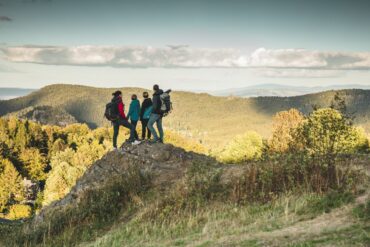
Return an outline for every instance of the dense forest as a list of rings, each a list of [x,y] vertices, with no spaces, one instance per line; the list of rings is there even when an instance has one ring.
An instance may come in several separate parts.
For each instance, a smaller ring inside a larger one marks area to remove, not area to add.
[[[72,124],[65,127],[43,125],[30,121],[11,118],[0,118],[0,218],[16,219],[27,217],[52,202],[61,198],[68,193],[71,188],[89,167],[112,147],[112,128],[103,127],[92,130],[85,124]],[[204,147],[175,133],[167,132],[166,141],[190,151],[207,152]],[[129,135],[123,127],[118,141],[122,143]]]

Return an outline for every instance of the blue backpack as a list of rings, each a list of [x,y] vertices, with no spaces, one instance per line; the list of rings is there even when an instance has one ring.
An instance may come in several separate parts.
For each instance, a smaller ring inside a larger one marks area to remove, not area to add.
[[[153,107],[151,106],[150,106],[144,111],[143,118],[144,119],[149,119],[152,112]]]

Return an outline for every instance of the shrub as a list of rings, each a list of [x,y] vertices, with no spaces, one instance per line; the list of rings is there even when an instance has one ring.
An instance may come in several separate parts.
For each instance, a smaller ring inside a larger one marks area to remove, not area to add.
[[[22,219],[30,217],[32,211],[31,207],[27,205],[16,204],[11,206],[7,215],[6,216],[7,219],[13,220]]]
[[[338,154],[344,154],[353,153],[357,151],[367,144],[365,135],[359,130],[348,124],[345,118],[336,110],[329,108],[324,108],[312,112],[299,128],[297,129],[294,143],[301,143],[304,150],[311,155],[319,155],[329,157],[330,161]]]
[[[244,161],[258,159],[262,156],[263,150],[263,142],[261,136],[255,132],[248,132],[243,135],[238,136],[229,143],[219,156],[219,158],[222,162],[229,163],[239,163]]]

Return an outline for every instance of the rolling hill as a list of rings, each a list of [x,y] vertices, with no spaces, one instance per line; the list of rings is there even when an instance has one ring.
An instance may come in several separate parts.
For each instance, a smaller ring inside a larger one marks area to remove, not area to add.
[[[261,97],[251,98],[229,97],[218,97],[203,93],[199,94],[187,92],[176,91],[172,93],[173,111],[164,121],[165,127],[178,132],[211,148],[220,147],[225,144],[236,135],[252,130],[256,131],[265,137],[269,137],[272,116],[279,111],[296,108],[304,113],[312,112],[312,105],[329,106],[336,92],[330,91],[300,96],[288,97]],[[45,87],[26,96],[0,102],[0,116],[19,111],[31,106],[51,106],[56,109],[60,108],[72,116],[79,122],[87,123],[92,128],[100,126],[110,126],[110,124],[103,116],[105,104],[110,101],[112,91],[117,89],[105,88],[97,88],[84,86],[58,84]],[[364,127],[369,133],[370,129],[370,90],[351,89],[338,91],[345,99],[348,106],[348,110],[356,115],[355,123]],[[140,97],[144,89],[136,88],[121,88],[123,93],[127,111],[131,94],[135,93]]]

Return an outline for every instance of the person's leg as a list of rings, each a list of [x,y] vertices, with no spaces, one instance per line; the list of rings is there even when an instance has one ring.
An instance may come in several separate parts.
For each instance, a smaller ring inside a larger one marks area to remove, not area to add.
[[[119,124],[115,123],[113,123],[113,131],[114,129],[113,134],[113,147],[116,148],[117,148],[117,139],[119,132]]]
[[[149,120],[144,119],[142,121],[141,119],[142,131],[142,140],[145,140],[147,125],[147,121]]]
[[[120,125],[124,126],[124,127],[129,129],[130,131],[130,135],[129,139],[130,141],[134,141],[135,139],[135,127],[131,124],[129,123],[127,119],[120,119]]]
[[[148,127],[148,121],[150,120],[146,119],[143,119],[142,122],[142,139],[144,140],[147,135],[148,139],[150,139],[151,135],[151,133]]]
[[[150,138],[151,140],[151,130],[150,132],[149,128],[147,128],[148,136],[147,134],[149,140]]]
[[[153,135],[154,140],[157,140],[158,138],[158,136],[155,129],[154,130],[154,126],[153,126],[156,121],[157,120],[159,115],[155,114],[152,113],[149,120],[148,124],[148,128]]]
[[[138,135],[136,130],[137,124],[138,121],[135,121],[131,120],[131,123],[134,127],[134,131],[135,129],[134,133],[135,139],[138,140],[138,138],[139,140]]]
[[[157,121],[156,120],[158,131],[159,131],[159,135],[162,142],[163,142],[164,134],[162,124],[162,117],[161,115]]]

